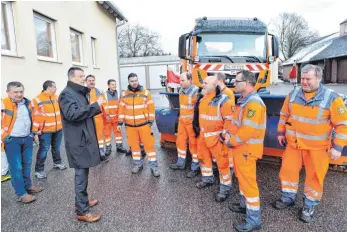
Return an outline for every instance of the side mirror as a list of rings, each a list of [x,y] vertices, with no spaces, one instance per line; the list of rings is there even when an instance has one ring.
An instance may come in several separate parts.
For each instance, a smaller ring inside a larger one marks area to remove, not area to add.
[[[272,35],[272,39],[271,43],[272,47],[272,56],[279,57],[279,44],[278,40],[276,36]]]
[[[180,36],[179,39],[179,43],[178,56],[182,59],[186,59],[186,46],[187,34],[184,34]]]

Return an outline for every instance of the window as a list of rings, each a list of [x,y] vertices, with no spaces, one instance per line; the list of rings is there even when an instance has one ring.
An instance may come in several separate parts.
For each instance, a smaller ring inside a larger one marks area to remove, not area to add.
[[[55,35],[54,22],[53,20],[43,16],[36,13],[34,13],[34,22],[36,34],[36,38],[37,56],[41,59],[55,61],[57,60],[56,44],[55,39]]]
[[[82,39],[82,34],[79,32],[71,29],[70,34],[71,45],[72,57],[73,64],[83,64]]]
[[[17,55],[16,51],[16,47],[15,34],[13,17],[12,6],[10,2],[1,2],[1,46],[2,54],[15,55]]]
[[[93,67],[97,67],[96,56],[96,39],[92,37],[91,40],[92,51],[92,55]]]

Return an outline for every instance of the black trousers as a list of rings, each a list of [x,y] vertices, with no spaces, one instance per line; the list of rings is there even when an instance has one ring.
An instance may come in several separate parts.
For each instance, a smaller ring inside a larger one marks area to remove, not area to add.
[[[87,186],[88,188],[88,182],[89,168],[82,169],[76,168],[75,169],[75,198],[76,214],[80,216],[87,214],[89,212],[88,199]]]

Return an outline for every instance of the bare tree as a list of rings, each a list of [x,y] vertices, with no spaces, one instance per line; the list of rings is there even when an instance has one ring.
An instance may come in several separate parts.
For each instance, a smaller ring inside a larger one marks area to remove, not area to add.
[[[158,33],[150,31],[148,28],[140,25],[127,25],[122,27],[118,34],[118,42],[120,57],[134,57],[143,56],[162,55],[166,55],[161,48],[159,42],[160,37]]]
[[[284,12],[279,14],[279,16],[271,21],[270,27],[273,27],[275,35],[278,37],[279,41],[280,50],[283,54],[285,61],[291,57],[303,47],[306,46],[316,40],[319,35],[316,31],[310,29],[307,22],[304,18],[299,15],[295,13],[288,13]]]

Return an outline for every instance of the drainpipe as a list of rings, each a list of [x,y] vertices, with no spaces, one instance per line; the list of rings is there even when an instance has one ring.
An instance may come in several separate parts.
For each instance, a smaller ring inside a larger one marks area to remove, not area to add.
[[[121,91],[121,83],[120,68],[120,64],[119,59],[120,59],[118,43],[118,31],[119,27],[120,27],[126,24],[127,21],[123,20],[118,24],[117,22],[116,25],[116,41],[117,47],[116,45],[117,53],[117,59],[118,75],[119,79],[118,88],[118,92],[120,95]],[[117,21],[119,22],[119,20]]]

